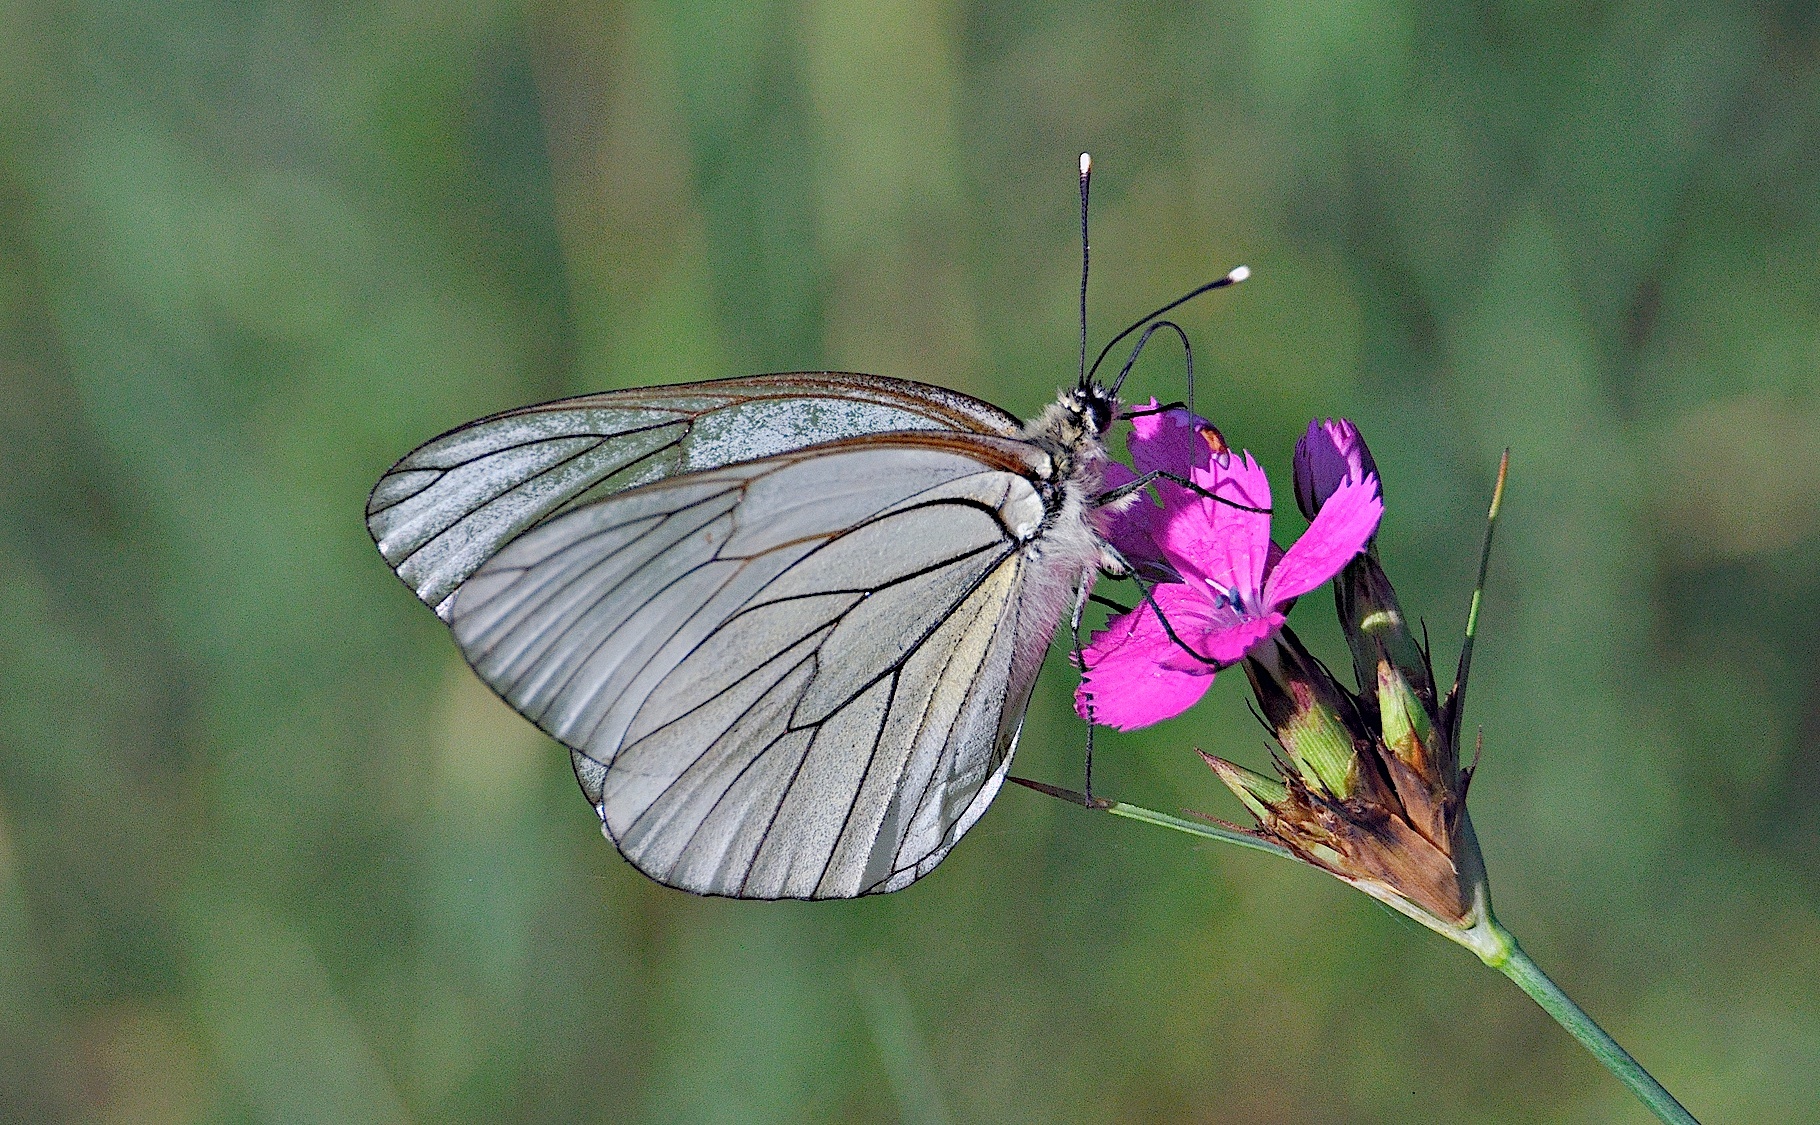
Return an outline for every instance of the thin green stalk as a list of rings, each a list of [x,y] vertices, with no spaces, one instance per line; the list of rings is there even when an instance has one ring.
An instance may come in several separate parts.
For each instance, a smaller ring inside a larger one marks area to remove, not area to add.
[[[1489,923],[1504,945],[1503,953],[1480,954],[1486,964],[1506,975],[1625,1085],[1663,1122],[1679,1125],[1698,1125],[1696,1119],[1654,1078],[1559,987],[1522,951],[1515,938],[1494,920]]]
[[[1659,1120],[1672,1125],[1700,1125],[1694,1117],[1651,1075],[1567,995],[1522,951],[1514,936],[1489,916],[1471,931],[1448,928],[1416,918],[1457,943],[1473,950],[1484,963],[1506,975],[1643,1102]],[[1014,782],[1081,807],[1106,812],[1203,838],[1215,840],[1294,859],[1293,852],[1238,829],[1193,821],[1122,802],[1097,797],[1089,801],[1077,792],[1012,776]]]
[[[1219,824],[1189,820],[1126,803],[1100,798],[1088,799],[1078,792],[1014,776],[1010,781],[1057,798],[1077,806],[1096,810],[1193,835],[1292,859],[1292,853],[1281,846],[1240,830]]]
[[[1444,704],[1443,713],[1449,738],[1456,749],[1459,744],[1460,722],[1463,712],[1466,690],[1473,658],[1479,619],[1489,567],[1493,538],[1508,477],[1511,450],[1507,447],[1502,454],[1482,540],[1478,574],[1470,604],[1453,688]]]

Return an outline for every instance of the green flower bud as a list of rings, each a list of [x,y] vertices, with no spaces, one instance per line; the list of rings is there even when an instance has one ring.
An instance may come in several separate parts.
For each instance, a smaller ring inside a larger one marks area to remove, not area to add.
[[[1355,747],[1359,738],[1366,736],[1351,697],[1319,661],[1309,654],[1291,630],[1283,627],[1272,640],[1255,648],[1243,664],[1264,716],[1306,783],[1333,798],[1351,796],[1359,783],[1359,763]]]
[[[1376,683],[1376,669],[1381,661],[1388,660],[1404,677],[1426,709],[1432,709],[1436,697],[1433,677],[1424,649],[1408,625],[1393,588],[1377,558],[1374,545],[1349,563],[1334,583],[1336,609],[1353,657],[1356,680],[1362,693],[1372,694]]]
[[[1331,796],[1341,799],[1351,794],[1357,782],[1358,764],[1350,734],[1332,710],[1311,699],[1276,733],[1306,781],[1318,785]]]

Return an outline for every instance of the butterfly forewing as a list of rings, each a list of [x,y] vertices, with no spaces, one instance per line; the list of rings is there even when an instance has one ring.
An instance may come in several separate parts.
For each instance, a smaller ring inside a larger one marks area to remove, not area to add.
[[[852,436],[906,430],[945,430],[1010,437],[1018,433],[1018,421],[995,407],[941,388],[879,377],[834,373],[775,375],[590,395],[509,412],[478,421],[432,440],[398,462],[377,484],[367,504],[368,527],[383,555],[416,594],[448,621],[451,596],[506,543],[565,508],[646,483]]]
[[[937,863],[985,807],[1002,779],[1041,656],[1081,561],[1026,550],[1046,511],[1036,488],[1044,456],[1027,442],[950,432],[869,436],[670,477],[563,511],[502,547],[459,588],[450,610],[455,635],[471,664],[503,697],[574,751],[578,776],[613,840],[636,866],[661,882],[703,893],[752,897],[845,897],[903,886]]]

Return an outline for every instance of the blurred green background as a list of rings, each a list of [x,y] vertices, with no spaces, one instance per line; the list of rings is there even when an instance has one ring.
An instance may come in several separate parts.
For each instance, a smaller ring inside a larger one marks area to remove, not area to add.
[[[1501,916],[1555,976],[1700,1116],[1714,1122],[1820,1121],[1820,581],[1820,25],[1810,4],[918,3],[65,3],[0,3],[0,1118],[23,1121],[1639,1121],[1643,1112],[1520,993],[1467,955],[1318,873],[1009,791],[939,871],[906,892],[854,904],[702,901],[646,883],[605,844],[560,752],[467,675],[445,630],[387,571],[362,527],[365,492],[413,444],[482,413],[585,390],[824,366],[927,379],[1033,413],[1075,365],[1075,157],[1096,156],[1094,337],[1242,261],[1254,280],[1184,311],[1200,356],[1202,410],[1280,475],[1309,416],[1346,413],[1365,426],[1387,484],[1384,560],[1450,668],[1498,449],[1516,451],[1469,718],[1486,730],[1473,804]],[[1156,807],[1240,815],[1191,748],[1262,764],[1265,741],[1232,675],[1190,716],[1100,747],[1102,790]],[[1057,653],[1032,705],[1019,772],[1077,785],[1082,741]],[[1181,396],[1180,358],[1161,345],[1132,379],[1137,395]],[[1341,656],[1323,594],[1295,617],[1329,659]]]

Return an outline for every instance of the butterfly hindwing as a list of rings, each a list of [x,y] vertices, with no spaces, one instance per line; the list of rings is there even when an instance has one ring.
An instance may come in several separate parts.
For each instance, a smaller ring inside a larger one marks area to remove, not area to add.
[[[1078,562],[1044,559],[1026,549],[1045,512],[1036,488],[1038,453],[1023,441],[939,432],[858,438],[668,478],[571,508],[510,542],[476,570],[451,601],[452,628],[471,665],[511,704],[573,750],[579,778],[613,840],[634,864],[659,881],[701,893],[760,898],[845,897],[904,886],[937,863],[989,802],[1005,773],[1034,677]]]

